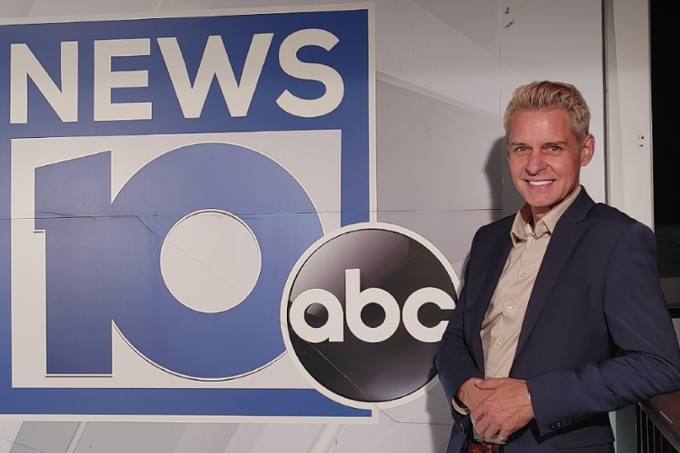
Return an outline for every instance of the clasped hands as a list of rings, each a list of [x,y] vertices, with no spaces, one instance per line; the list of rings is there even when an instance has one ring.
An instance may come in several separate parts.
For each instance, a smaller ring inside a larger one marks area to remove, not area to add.
[[[507,378],[495,378],[487,379],[471,378],[462,384],[455,398],[461,402],[471,411],[470,415],[477,433],[484,435],[487,439],[497,439],[502,442],[506,441],[510,435],[530,422],[534,417],[533,410],[526,382],[522,380]]]

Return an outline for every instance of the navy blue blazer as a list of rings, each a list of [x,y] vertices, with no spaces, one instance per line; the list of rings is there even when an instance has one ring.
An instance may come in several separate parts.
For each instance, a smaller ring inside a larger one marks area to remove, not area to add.
[[[526,380],[536,418],[511,436],[506,445],[505,452],[612,451],[613,436],[607,413],[666,392],[680,390],[680,355],[678,343],[659,283],[655,259],[655,237],[648,228],[612,207],[594,202],[582,188],[581,193],[558,221],[542,263],[528,304],[510,377]],[[514,219],[510,216],[481,228],[473,240],[463,289],[439,347],[436,359],[439,376],[449,402],[466,379],[484,376],[483,350],[480,335],[481,324],[512,245],[509,233]],[[447,453],[458,453],[471,428],[469,417],[453,411],[454,423]]]

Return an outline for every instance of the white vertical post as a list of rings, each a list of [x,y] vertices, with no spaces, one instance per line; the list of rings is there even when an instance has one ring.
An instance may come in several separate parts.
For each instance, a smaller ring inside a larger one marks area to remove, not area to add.
[[[651,128],[651,91],[649,29],[649,9],[647,1],[629,0],[605,0],[605,53],[607,96],[607,151],[608,203],[620,209],[648,226],[653,227],[653,180]]]

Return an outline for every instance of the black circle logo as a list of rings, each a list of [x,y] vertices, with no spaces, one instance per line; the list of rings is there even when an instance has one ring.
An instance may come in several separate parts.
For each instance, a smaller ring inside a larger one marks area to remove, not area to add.
[[[449,263],[439,251],[422,237],[402,227],[379,223],[365,223],[344,227],[318,241],[302,256],[292,271],[285,289],[282,304],[283,334],[286,345],[293,357],[319,390],[332,398],[357,407],[365,403],[383,403],[393,405],[427,386],[437,374],[432,360],[455,303],[458,280]]]

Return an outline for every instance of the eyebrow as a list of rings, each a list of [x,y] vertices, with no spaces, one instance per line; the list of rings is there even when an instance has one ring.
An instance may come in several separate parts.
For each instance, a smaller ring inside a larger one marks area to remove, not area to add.
[[[568,141],[564,140],[562,141],[547,142],[543,145],[553,146],[551,145],[568,145]],[[511,147],[520,146],[530,146],[523,142],[511,142],[510,145]]]
[[[564,140],[563,141],[549,142],[545,143],[547,144],[550,145],[568,145],[568,141]]]

